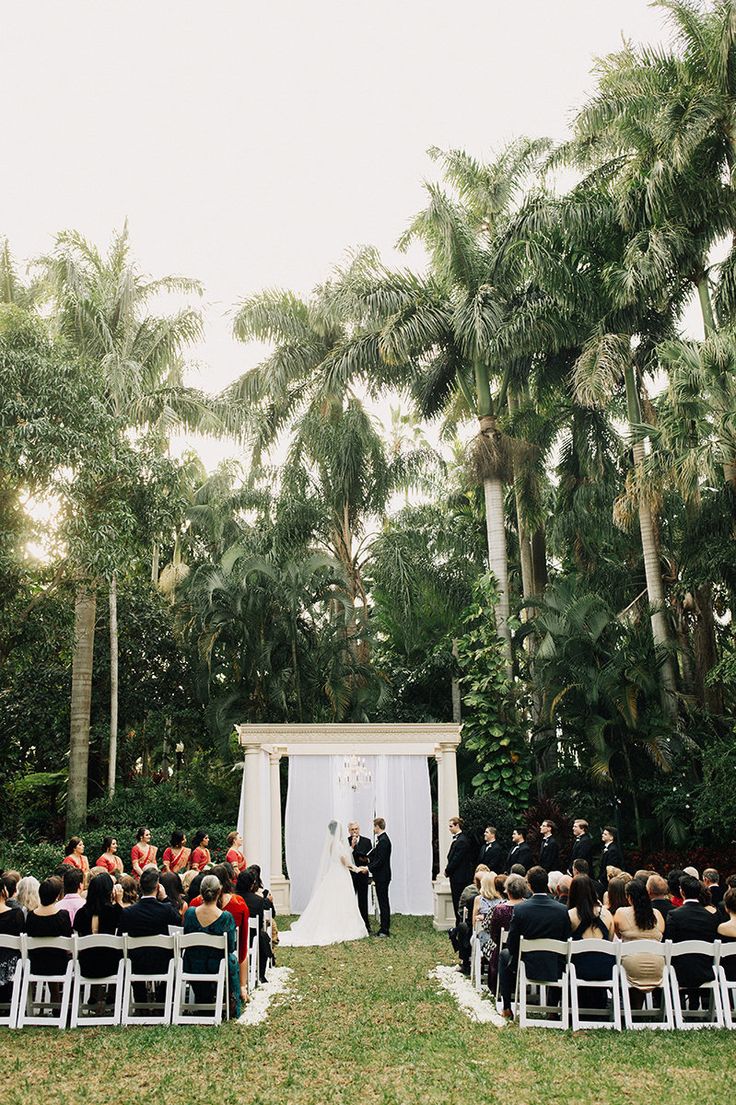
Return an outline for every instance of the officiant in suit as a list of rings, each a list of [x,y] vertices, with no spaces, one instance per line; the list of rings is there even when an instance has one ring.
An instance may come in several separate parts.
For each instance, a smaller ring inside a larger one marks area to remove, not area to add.
[[[378,903],[380,919],[380,928],[377,936],[385,938],[390,937],[390,907],[388,890],[391,879],[391,843],[385,831],[385,819],[376,817],[373,824],[375,836],[375,843],[367,858],[370,872],[373,879]]]
[[[373,847],[369,839],[360,835],[360,826],[355,820],[348,823],[348,841],[352,854],[353,864],[357,867],[364,867],[368,865],[368,857]],[[368,905],[369,875],[364,873],[351,872],[354,889],[356,894],[359,911],[367,929],[370,933]]]
[[[449,878],[454,912],[457,917],[460,896],[465,887],[473,882],[475,870],[475,865],[472,846],[470,840],[463,831],[463,821],[459,818],[451,818],[449,822],[449,830],[453,837],[452,843],[448,852],[445,875]]]

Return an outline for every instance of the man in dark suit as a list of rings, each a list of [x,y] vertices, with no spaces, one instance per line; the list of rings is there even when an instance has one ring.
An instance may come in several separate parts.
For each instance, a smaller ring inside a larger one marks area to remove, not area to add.
[[[653,908],[659,911],[665,920],[669,912],[675,908],[675,907],[668,895],[668,885],[666,880],[657,874],[652,874],[647,878],[646,888]]]
[[[506,854],[505,850],[496,839],[497,831],[495,827],[487,826],[484,831],[484,843],[480,850],[477,861],[477,865],[486,864],[491,872],[502,873],[505,869],[505,858]]]
[[[123,911],[118,932],[132,937],[169,936],[169,926],[181,927],[181,918],[172,905],[167,901],[158,870],[150,866],[143,869],[140,879],[140,898],[138,902]],[[173,953],[163,949],[143,948],[129,952],[134,974],[166,974]],[[134,997],[137,1005],[148,1000],[145,983],[134,983]],[[156,986],[156,1001],[163,1001],[163,984]]]
[[[589,825],[587,821],[583,819],[575,819],[572,830],[574,838],[574,842],[570,858],[570,865],[568,873],[574,874],[573,867],[574,860],[584,860],[588,865],[590,872],[593,868],[593,844],[592,839],[589,833]]]
[[[542,840],[542,844],[540,849],[539,866],[543,867],[547,873],[560,870],[560,852],[559,845],[554,835],[556,828],[555,824],[549,820],[544,820],[540,826],[540,832]]]
[[[348,823],[348,841],[352,854],[353,864],[358,868],[367,866],[368,858],[372,846],[369,839],[360,835],[360,826],[355,820]],[[368,932],[370,933],[368,906],[369,874],[360,872],[351,872],[351,875],[360,913]]]
[[[698,879],[684,874],[680,879],[680,889],[684,904],[668,913],[665,923],[665,938],[676,942],[699,940],[711,943],[717,938],[718,916],[708,911],[700,902],[701,885]],[[672,960],[679,986],[688,989],[688,1003],[691,1010],[699,1008],[701,996],[696,987],[713,979],[712,961],[710,956],[696,954],[689,954]]]
[[[614,826],[609,825],[604,827],[601,837],[603,845],[599,875],[599,881],[605,888],[608,884],[608,878],[606,870],[609,865],[623,869],[623,857],[620,849],[616,841],[617,832]]]
[[[703,883],[710,895],[710,901],[713,906],[718,907],[722,900],[724,892],[720,884],[720,877],[718,871],[712,868],[703,870]]]
[[[271,908],[271,902],[256,891],[256,877],[254,872],[249,868],[238,877],[238,890],[247,906],[251,917],[258,918],[259,964],[259,970],[260,982],[264,983],[267,981],[265,972],[269,961],[273,955],[270,938],[264,927],[264,913]]]
[[[385,822],[384,818],[376,817],[373,824],[375,839],[375,843],[367,858],[369,869],[374,882],[379,909],[380,921],[380,928],[377,936],[385,938],[390,937],[390,917],[389,886],[391,879],[391,843],[385,831]]]
[[[506,858],[505,868],[506,872],[511,872],[512,865],[522,865],[526,871],[533,866],[533,859],[531,849],[526,842],[526,830],[520,827],[516,827],[512,833],[512,846]]]
[[[550,897],[547,873],[541,866],[534,866],[527,873],[527,880],[532,893],[531,898],[517,904],[514,909],[506,948],[502,950],[499,962],[501,991],[503,1000],[503,1016],[511,1017],[511,1000],[515,988],[521,935],[531,939],[544,939],[567,940],[571,932],[569,913],[566,906]],[[525,955],[525,964],[528,976],[534,979],[551,980],[559,978],[564,967],[563,958],[554,953],[540,952],[530,952]]]
[[[460,896],[462,892],[474,879],[475,867],[470,839],[463,831],[463,822],[458,816],[449,819],[449,829],[453,839],[447,857],[445,876],[449,879],[454,913],[457,919]]]

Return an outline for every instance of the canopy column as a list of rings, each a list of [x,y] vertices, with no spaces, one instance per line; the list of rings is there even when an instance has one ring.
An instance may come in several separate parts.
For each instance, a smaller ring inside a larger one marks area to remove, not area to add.
[[[456,922],[453,909],[449,881],[444,874],[446,860],[451,842],[449,827],[449,818],[458,815],[459,798],[458,793],[456,754],[456,743],[442,742],[437,747],[435,754],[437,765],[438,791],[438,820],[439,866],[438,875],[433,885],[434,893],[434,915],[433,924],[435,929],[444,931],[454,926]]]
[[[261,864],[263,852],[260,779],[262,742],[251,740],[244,744],[244,851],[249,863]]]

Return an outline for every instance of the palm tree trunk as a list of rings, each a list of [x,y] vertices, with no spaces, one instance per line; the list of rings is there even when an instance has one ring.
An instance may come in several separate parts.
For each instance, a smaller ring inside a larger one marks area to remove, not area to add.
[[[452,713],[453,723],[460,724],[462,720],[462,703],[461,696],[460,681],[457,675],[458,643],[457,639],[453,639],[452,646],[452,654],[454,662],[454,668],[451,681]]]
[[[693,648],[696,666],[696,682],[698,698],[711,713],[722,714],[724,709],[723,696],[723,688],[720,683],[708,684],[708,675],[718,662],[718,654],[716,642],[715,621],[713,610],[713,584],[705,583],[695,590],[695,599],[697,619],[693,630]]]
[[[86,820],[88,777],[89,741],[96,604],[96,593],[86,581],[78,584],[75,601],[74,636],[70,722],[70,742],[66,818],[66,835],[70,836],[84,828]]]
[[[645,454],[644,443],[640,440],[632,440],[633,457],[639,485],[638,509],[648,600],[652,612],[650,616],[655,647],[661,651],[660,679],[663,710],[668,718],[675,719],[677,712],[676,689],[674,666],[669,652],[670,638],[664,608],[665,598],[653,515],[643,491],[644,476],[643,469]],[[635,428],[641,421],[639,400],[633,364],[629,363],[625,370],[625,378],[629,428],[633,439]]]
[[[116,575],[113,571],[109,592],[110,674],[110,724],[108,778],[108,793],[112,797],[115,792],[117,757],[118,725],[118,625],[117,594]]]
[[[159,575],[160,553],[160,546],[158,542],[154,542],[152,550],[151,571],[151,582],[155,587],[158,583]]]
[[[486,517],[487,541],[489,564],[498,584],[498,601],[496,609],[496,623],[498,635],[503,640],[506,663],[506,672],[509,679],[512,675],[512,660],[511,639],[508,621],[510,610],[509,600],[508,567],[504,518],[504,500],[503,485],[500,477],[485,478],[483,483]]]
[[[697,288],[704,328],[705,339],[717,333],[717,325],[711,297],[707,275],[703,272],[697,282]],[[724,460],[722,465],[725,482],[736,487],[736,458],[727,456]]]

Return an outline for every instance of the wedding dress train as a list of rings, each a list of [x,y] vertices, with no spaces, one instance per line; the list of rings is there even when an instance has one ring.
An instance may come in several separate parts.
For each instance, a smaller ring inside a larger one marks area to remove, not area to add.
[[[279,942],[281,946],[322,946],[360,939],[369,935],[359,911],[350,871],[352,857],[342,825],[336,821],[331,821],[328,827],[328,835],[313,892],[305,909],[289,930],[280,934]]]

